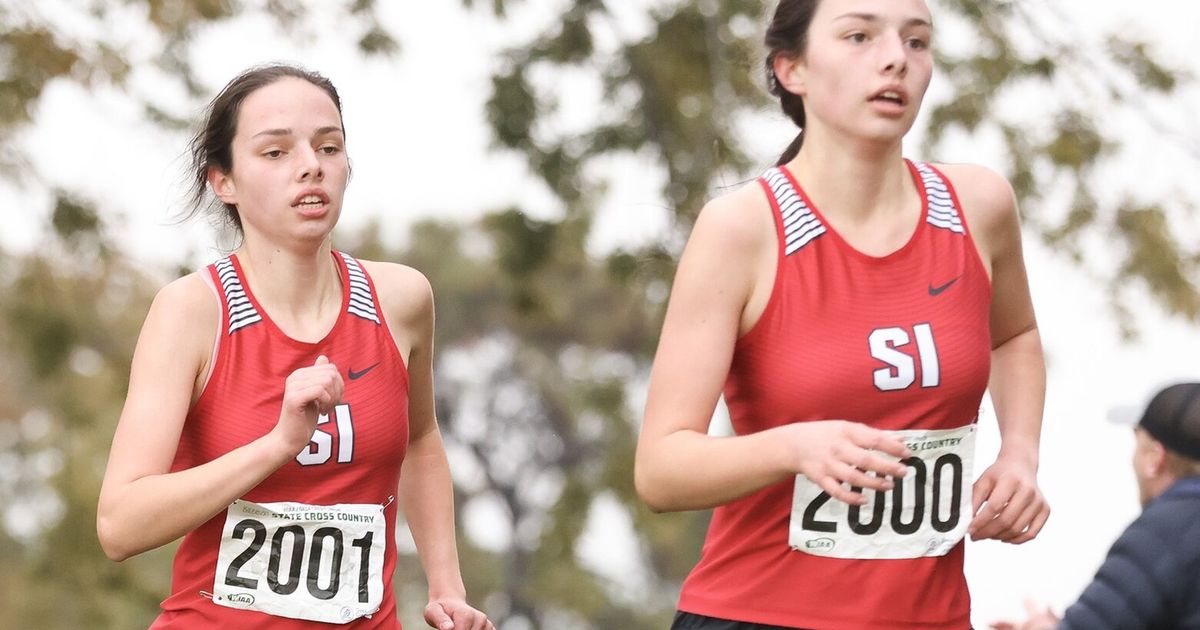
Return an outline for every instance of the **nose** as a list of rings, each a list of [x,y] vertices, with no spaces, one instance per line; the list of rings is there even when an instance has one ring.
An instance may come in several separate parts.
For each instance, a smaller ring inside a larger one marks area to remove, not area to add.
[[[304,147],[298,151],[298,161],[297,180],[302,181],[315,180],[320,181],[323,177],[323,167],[316,152],[312,148]]]
[[[880,63],[881,71],[886,74],[893,74],[900,77],[905,76],[907,69],[907,52],[903,38],[899,33],[891,33],[887,36],[883,37],[879,50]]]

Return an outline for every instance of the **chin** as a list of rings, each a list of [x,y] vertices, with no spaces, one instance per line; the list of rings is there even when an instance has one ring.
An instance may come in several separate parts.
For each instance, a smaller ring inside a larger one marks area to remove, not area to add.
[[[314,222],[303,226],[293,233],[294,238],[300,241],[306,242],[319,243],[330,237],[336,222],[331,221],[329,222],[322,221],[320,222]]]
[[[893,130],[888,132],[864,133],[858,134],[858,137],[862,142],[882,147],[888,147],[901,144],[906,133]]]
[[[314,230],[322,230],[329,233],[336,225],[340,217],[340,208],[330,206],[325,212],[318,216],[308,217],[301,223],[302,227],[305,231]]]
[[[901,142],[913,126],[914,120],[906,119],[883,119],[875,118],[849,130],[851,136],[863,142],[880,145],[888,145]]]

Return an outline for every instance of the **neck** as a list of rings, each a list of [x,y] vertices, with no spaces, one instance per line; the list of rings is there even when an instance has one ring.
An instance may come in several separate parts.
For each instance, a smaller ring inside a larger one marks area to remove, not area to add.
[[[890,142],[848,141],[817,125],[811,125],[799,154],[787,166],[801,180],[810,196],[822,200],[817,203],[827,215],[832,212],[852,220],[867,220],[882,213],[891,213],[898,209],[911,183],[908,170],[902,159],[900,139]]]
[[[277,318],[297,319],[319,316],[332,306],[336,311],[340,306],[342,297],[340,276],[331,255],[331,241],[327,238],[314,250],[294,251],[257,239],[247,238],[237,252],[239,261],[248,282],[252,285],[256,298]]]
[[[1162,473],[1144,481],[1141,487],[1141,501],[1143,508],[1167,491],[1178,479],[1174,475],[1167,473]]]

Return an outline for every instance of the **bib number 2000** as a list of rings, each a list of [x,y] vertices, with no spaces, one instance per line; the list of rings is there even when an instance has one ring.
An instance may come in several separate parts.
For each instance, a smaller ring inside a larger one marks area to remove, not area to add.
[[[867,492],[868,504],[861,506],[831,500],[831,496],[803,476],[797,476],[794,493],[789,543],[796,550],[815,555],[842,558],[909,558],[943,555],[962,539],[970,522],[970,494],[967,487],[971,480],[974,448],[974,424],[959,429],[891,432],[907,444],[914,455],[901,461],[910,468],[906,477],[897,480],[892,490]]]
[[[382,571],[385,531],[383,510],[381,505],[344,504],[329,506],[315,506],[297,503],[277,503],[259,504],[239,500],[230,506],[223,533],[214,582],[214,601],[220,605],[255,610],[279,616],[331,623],[342,623],[376,612],[382,602]]]

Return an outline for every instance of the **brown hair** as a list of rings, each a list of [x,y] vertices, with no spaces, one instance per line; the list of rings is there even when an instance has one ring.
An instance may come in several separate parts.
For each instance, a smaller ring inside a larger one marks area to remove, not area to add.
[[[781,85],[774,71],[774,60],[779,55],[796,58],[804,55],[807,48],[809,28],[821,0],[780,0],[768,26],[764,40],[768,53],[764,64],[769,92],[779,98],[782,111],[801,129],[797,136],[778,159],[777,165],[785,164],[797,155],[803,143],[806,119],[803,101],[800,96],[790,92]]]

